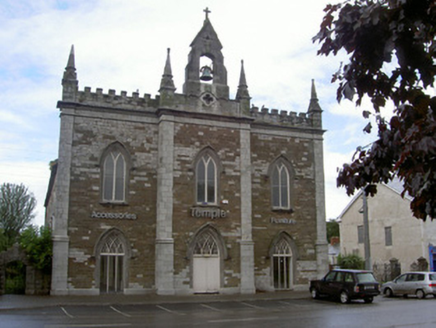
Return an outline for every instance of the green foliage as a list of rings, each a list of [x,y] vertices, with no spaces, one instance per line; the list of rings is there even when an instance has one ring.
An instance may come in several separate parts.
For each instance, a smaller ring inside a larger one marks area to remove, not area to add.
[[[32,266],[46,273],[51,273],[52,257],[52,245],[51,230],[43,226],[38,229],[38,228],[34,226],[30,226],[21,233],[20,240],[20,245],[25,251]]]
[[[25,292],[26,266],[22,262],[18,261],[14,261],[7,264],[5,270],[5,294],[24,294]]]
[[[3,231],[3,235],[6,239],[7,248],[11,246],[16,242],[21,231],[30,224],[31,220],[35,217],[34,212],[36,205],[36,200],[33,194],[29,192],[27,188],[23,184],[17,185],[15,184],[5,183],[0,186],[0,227]]]
[[[334,220],[331,220],[326,222],[327,236],[327,241],[330,242],[332,237],[339,237],[340,235],[339,224],[338,222]]]
[[[363,270],[365,266],[365,261],[360,256],[352,254],[348,255],[343,255],[339,254],[337,260],[338,265],[343,269],[356,269]]]
[[[358,147],[351,164],[344,164],[338,175],[337,186],[344,186],[349,196],[363,187],[368,195],[377,193],[376,184],[388,182],[396,176],[403,182],[403,195],[407,193],[414,198],[410,206],[415,217],[425,220],[427,216],[436,219],[436,166],[434,162],[436,151],[436,100],[433,89],[436,71],[436,2],[432,0],[349,0],[335,5],[328,5],[325,9],[325,16],[321,24],[319,33],[312,39],[321,43],[318,54],[327,56],[343,50],[349,55],[348,61],[333,76],[332,82],[338,82],[337,98],[339,102],[344,98],[352,100],[357,96],[356,105],[361,105],[363,97],[369,97],[373,106],[372,110],[364,109],[363,116],[367,119],[374,116],[378,131],[378,139],[367,148]],[[394,115],[389,120],[382,117],[380,110],[388,101],[394,104]],[[363,130],[370,134],[372,126],[370,121]]]
[[[9,243],[8,239],[4,233],[3,229],[0,229],[0,252],[4,251],[5,250],[9,247]]]

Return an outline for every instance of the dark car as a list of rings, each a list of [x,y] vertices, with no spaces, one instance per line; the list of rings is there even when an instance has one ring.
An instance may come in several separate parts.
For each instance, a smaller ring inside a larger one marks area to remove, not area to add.
[[[330,271],[322,280],[312,280],[310,283],[310,290],[312,298],[316,299],[325,296],[339,298],[341,303],[348,303],[353,299],[363,299],[367,303],[372,303],[374,297],[380,294],[380,285],[376,280],[372,272],[370,271],[358,270],[339,269]]]

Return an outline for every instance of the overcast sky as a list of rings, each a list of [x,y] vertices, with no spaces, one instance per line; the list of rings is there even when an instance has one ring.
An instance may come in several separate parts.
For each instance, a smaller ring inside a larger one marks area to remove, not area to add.
[[[110,88],[119,91],[149,93],[154,97],[158,92],[166,57],[167,48],[171,48],[171,65],[177,92],[181,92],[190,44],[202,26],[207,6],[210,10],[209,18],[222,44],[231,95],[234,99],[239,79],[240,62],[243,58],[252,105],[305,113],[309,105],[311,80],[315,79],[319,101],[323,110],[324,144],[324,161],[326,184],[326,204],[327,218],[336,218],[350,201],[344,190],[336,188],[336,168],[349,161],[357,146],[367,144],[373,137],[365,135],[362,130],[366,123],[362,117],[361,110],[348,101],[338,104],[336,100],[336,85],[330,83],[331,77],[345,58],[316,56],[318,46],[310,40],[318,32],[325,5],[330,1],[318,0],[291,1],[285,0],[253,1],[249,0],[1,0],[0,5],[0,133],[0,182],[24,183],[35,195],[38,202],[36,224],[42,225],[45,211],[43,206],[50,174],[49,162],[57,158],[59,134],[59,112],[55,105],[61,98],[61,80],[71,46],[75,46],[76,64],[80,91],[85,87],[102,88],[106,94]]]

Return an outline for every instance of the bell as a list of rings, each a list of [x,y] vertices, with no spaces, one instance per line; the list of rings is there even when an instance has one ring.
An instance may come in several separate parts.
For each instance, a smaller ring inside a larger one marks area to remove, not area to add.
[[[209,66],[203,66],[200,70],[201,73],[200,80],[205,81],[209,81],[213,79],[212,70]]]

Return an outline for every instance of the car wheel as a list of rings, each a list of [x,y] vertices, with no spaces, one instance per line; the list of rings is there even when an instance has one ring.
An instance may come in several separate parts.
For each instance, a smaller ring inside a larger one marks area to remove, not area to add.
[[[364,297],[364,302],[367,303],[368,303],[368,304],[373,302],[373,297],[366,297],[365,299]]]
[[[416,291],[416,295],[418,299],[422,299],[425,298],[426,295],[425,294],[423,290],[420,289]]]
[[[388,297],[393,297],[393,292],[391,288],[386,288],[384,292],[384,294]]]
[[[346,291],[342,291],[340,294],[340,302],[343,304],[349,303],[350,302],[350,298],[347,292]]]
[[[311,295],[313,299],[318,299],[319,297],[319,293],[317,289],[316,288],[312,288],[311,291]]]

